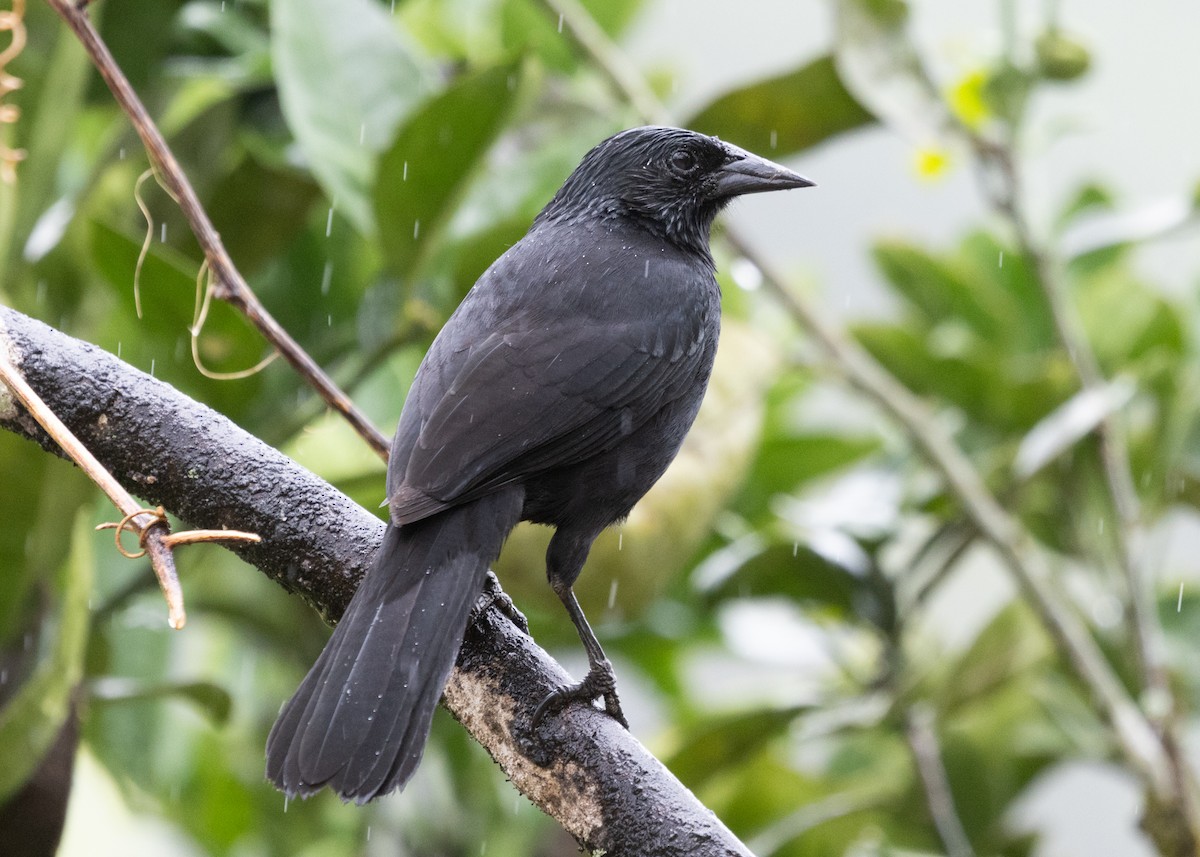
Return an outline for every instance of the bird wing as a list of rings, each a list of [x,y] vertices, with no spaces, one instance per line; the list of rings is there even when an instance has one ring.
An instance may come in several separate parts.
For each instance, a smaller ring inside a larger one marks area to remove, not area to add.
[[[575,463],[608,449],[656,413],[664,403],[678,397],[693,380],[707,334],[701,318],[680,309],[668,319],[608,321],[564,321],[509,325],[464,348],[434,348],[415,382],[399,426],[389,473],[389,499],[393,518],[398,524],[413,521],[541,471]]]

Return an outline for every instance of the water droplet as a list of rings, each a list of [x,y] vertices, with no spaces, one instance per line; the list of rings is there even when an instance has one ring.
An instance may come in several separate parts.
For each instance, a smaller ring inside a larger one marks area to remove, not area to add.
[[[1001,249],[998,256],[998,268],[1001,268],[1003,266],[1004,258],[1004,253]]]
[[[332,222],[334,211],[333,207],[331,206],[328,211],[326,228],[325,235],[327,238],[330,237],[332,229]]]
[[[167,223],[163,222],[160,229],[160,243],[166,243],[167,229]]]
[[[414,221],[413,235],[413,239],[417,240],[419,236],[420,224],[420,220],[418,219]]]
[[[407,181],[408,166],[408,162],[404,160],[402,171],[402,181]]]
[[[558,20],[557,31],[561,34],[563,30],[564,18],[563,14],[560,14]]]
[[[333,264],[331,260],[327,260],[324,267],[321,286],[321,293],[323,296],[328,295],[330,290]]]
[[[777,148],[777,138],[778,140],[777,130],[773,129],[770,133],[769,142],[769,148],[773,150]]]
[[[611,582],[608,596],[607,607],[611,610],[614,606],[619,583],[619,581],[614,578]]]

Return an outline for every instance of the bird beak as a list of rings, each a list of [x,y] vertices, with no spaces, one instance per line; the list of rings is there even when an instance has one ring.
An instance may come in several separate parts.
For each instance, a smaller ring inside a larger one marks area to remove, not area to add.
[[[716,173],[716,196],[727,198],[745,194],[814,186],[815,182],[773,162],[736,147],[726,144],[732,159]]]

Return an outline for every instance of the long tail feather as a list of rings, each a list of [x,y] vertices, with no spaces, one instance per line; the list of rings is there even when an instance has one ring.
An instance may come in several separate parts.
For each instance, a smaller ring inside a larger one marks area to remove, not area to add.
[[[318,660],[283,709],[270,734],[267,746],[267,778],[288,795],[308,796],[327,786],[345,799],[362,803],[403,786],[419,764],[430,728],[432,716],[458,652],[469,616],[490,564],[520,516],[521,498],[519,488],[496,493],[402,527],[388,526],[379,553]]]

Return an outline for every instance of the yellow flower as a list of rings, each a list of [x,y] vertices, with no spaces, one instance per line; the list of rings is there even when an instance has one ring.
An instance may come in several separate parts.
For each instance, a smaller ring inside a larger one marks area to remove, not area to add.
[[[951,165],[950,153],[947,149],[934,145],[920,146],[916,151],[914,161],[914,168],[918,177],[925,180],[933,181],[942,177]]]
[[[984,70],[980,69],[969,73],[950,89],[948,96],[949,106],[954,115],[969,129],[978,130],[991,116],[984,93],[988,78]]]

